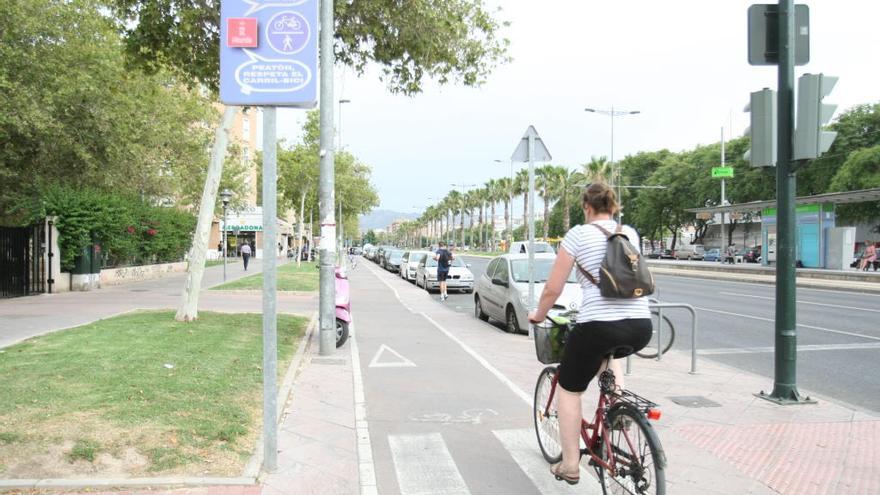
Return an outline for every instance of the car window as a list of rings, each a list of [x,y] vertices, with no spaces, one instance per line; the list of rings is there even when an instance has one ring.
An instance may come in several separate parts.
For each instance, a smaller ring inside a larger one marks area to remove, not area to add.
[[[426,255],[422,255],[419,261],[419,266],[425,266],[426,259],[427,257]]]
[[[489,279],[493,279],[494,273],[498,265],[501,261],[500,257],[496,259],[492,260],[487,267],[486,271],[486,275]]]
[[[500,259],[492,278],[494,279],[496,278],[502,281],[507,282],[509,279],[508,261],[504,259]]]
[[[535,259],[535,270],[534,272],[535,282],[540,283],[546,282],[552,269],[553,264],[555,260],[544,258],[542,259]],[[529,278],[528,261],[527,259],[512,260],[512,274],[515,282],[528,282]],[[577,283],[574,268],[569,274],[566,283]]]

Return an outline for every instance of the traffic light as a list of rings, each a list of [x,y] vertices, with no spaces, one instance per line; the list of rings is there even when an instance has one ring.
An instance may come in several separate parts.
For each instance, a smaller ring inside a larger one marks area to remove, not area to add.
[[[744,155],[744,159],[748,161],[755,167],[775,167],[777,154],[777,96],[775,91],[765,88],[763,90],[751,93],[750,102],[743,111],[750,112],[750,125],[745,134],[750,137],[751,147]]]
[[[822,128],[830,122],[837,105],[822,103],[824,97],[829,95],[837,82],[838,78],[819,74],[805,74],[798,79],[797,110],[797,123],[794,135],[794,151],[793,158],[797,160],[817,158],[827,151],[835,140],[837,132],[825,131]]]

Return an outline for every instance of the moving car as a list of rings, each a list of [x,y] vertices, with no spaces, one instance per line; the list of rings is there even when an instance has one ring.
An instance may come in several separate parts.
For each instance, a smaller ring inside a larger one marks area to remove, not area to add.
[[[506,332],[528,331],[528,254],[505,254],[490,261],[485,272],[477,281],[474,291],[475,317],[487,322],[491,318],[504,323]],[[565,311],[579,307],[582,297],[582,290],[573,269],[568,278],[562,292],[553,308],[558,311]],[[539,298],[557,256],[551,254],[535,254],[535,298]]]
[[[507,253],[514,254],[528,254],[529,241],[514,241],[511,245]],[[542,241],[534,241],[534,251],[536,254],[541,253],[546,253],[555,254],[555,250],[550,243]]]
[[[428,251],[418,250],[413,251],[406,251],[401,259],[399,273],[401,277],[408,281],[414,281],[416,276],[417,269],[420,262],[425,255],[434,255]]]
[[[717,248],[706,251],[703,255],[703,261],[721,261],[721,249]]]
[[[468,293],[473,292],[474,286],[474,277],[468,266],[459,257],[452,260],[447,281],[447,290],[458,290]],[[433,253],[428,253],[421,258],[416,271],[415,280],[416,286],[422,287],[427,291],[439,290],[439,282],[437,279],[437,261],[433,259]]]
[[[686,245],[681,247],[674,252],[674,258],[680,260],[702,260],[705,251],[702,245],[696,244],[691,245]]]

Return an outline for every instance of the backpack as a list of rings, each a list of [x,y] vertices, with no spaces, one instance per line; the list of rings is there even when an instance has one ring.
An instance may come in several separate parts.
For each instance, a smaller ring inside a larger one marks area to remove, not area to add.
[[[600,267],[600,276],[598,281],[576,261],[579,270],[590,282],[599,287],[602,297],[618,299],[631,299],[653,294],[655,287],[654,279],[645,261],[622,232],[623,225],[619,225],[613,234],[598,224],[589,224],[601,230],[607,239],[606,253]]]
[[[444,248],[439,251],[438,256],[438,266],[444,266],[448,267],[450,263],[450,258],[448,250]]]

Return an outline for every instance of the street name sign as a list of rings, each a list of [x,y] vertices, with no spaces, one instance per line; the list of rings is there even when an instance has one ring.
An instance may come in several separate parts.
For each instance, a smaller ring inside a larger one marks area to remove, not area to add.
[[[221,2],[220,101],[228,105],[281,106],[304,108],[314,108],[317,102],[318,80],[318,33],[319,29],[318,0],[225,0]]]
[[[724,166],[726,167],[713,167],[711,171],[713,178],[734,178],[734,167]]]

